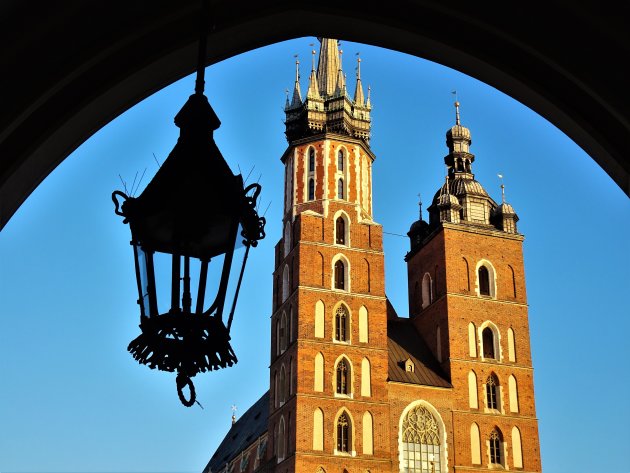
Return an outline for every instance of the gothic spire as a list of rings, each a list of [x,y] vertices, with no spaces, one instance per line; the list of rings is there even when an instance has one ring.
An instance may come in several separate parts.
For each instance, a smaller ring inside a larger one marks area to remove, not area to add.
[[[292,100],[291,105],[292,108],[300,106],[302,104],[302,100],[300,88],[299,64],[299,60],[296,59],[296,73],[295,82]]]
[[[361,82],[361,73],[360,69],[361,63],[361,59],[359,56],[357,59],[357,79],[354,98],[355,104],[362,106],[364,106],[364,97],[363,90]]]
[[[316,52],[313,48],[312,53],[312,67],[309,79],[309,84],[307,92],[307,98],[312,99],[314,98],[319,99],[320,95],[316,73],[315,66],[315,58]]]
[[[366,106],[367,108],[371,108],[371,86],[368,86],[368,93],[366,102]]]
[[[318,87],[321,94],[325,96],[330,96],[334,94],[338,86],[337,79],[341,66],[338,44],[337,39],[321,38],[321,42],[319,58],[317,70],[317,75]]]

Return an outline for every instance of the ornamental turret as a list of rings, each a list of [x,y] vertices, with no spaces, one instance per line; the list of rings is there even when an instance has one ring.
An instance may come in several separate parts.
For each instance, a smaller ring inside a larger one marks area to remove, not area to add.
[[[313,61],[306,98],[302,100],[299,85],[299,70],[296,71],[296,81],[292,98],[285,107],[286,119],[286,134],[288,142],[323,133],[334,133],[361,139],[369,145],[371,126],[370,112],[371,108],[369,93],[367,103],[365,102],[360,73],[360,58],[357,70],[357,79],[354,100],[347,92],[346,78],[342,63],[342,52],[336,39],[321,38],[317,68],[315,68],[315,51],[313,51]]]

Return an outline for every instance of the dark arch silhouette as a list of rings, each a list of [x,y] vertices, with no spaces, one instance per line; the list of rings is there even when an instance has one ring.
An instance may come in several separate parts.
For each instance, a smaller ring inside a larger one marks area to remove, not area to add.
[[[395,9],[353,0],[312,2],[280,0],[248,3],[246,8],[233,9],[233,1],[216,0],[212,5],[207,64],[213,63],[264,45],[301,36],[328,36],[386,47],[435,61],[477,78],[515,98],[553,123],[589,153],[625,192],[630,195],[630,155],[626,152],[630,136],[630,100],[624,92],[628,83],[622,69],[606,60],[610,57],[626,57],[630,47],[622,6],[610,11],[594,0],[576,3],[557,0],[546,3],[543,16],[538,9],[521,7],[497,8],[492,3],[402,0]],[[96,5],[78,0],[68,0],[59,4],[47,2],[4,2],[0,7],[0,29],[6,39],[0,46],[3,69],[1,84],[3,111],[0,117],[0,229],[46,176],[77,147],[100,128],[143,99],[194,70],[201,0],[134,2],[115,0]]]

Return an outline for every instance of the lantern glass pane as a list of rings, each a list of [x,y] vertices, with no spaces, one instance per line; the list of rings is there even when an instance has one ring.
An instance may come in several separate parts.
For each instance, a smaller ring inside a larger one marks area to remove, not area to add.
[[[148,271],[147,268],[147,255],[140,246],[136,246],[138,266],[138,273],[140,292],[141,307],[143,315],[149,315],[150,310],[149,299]]]

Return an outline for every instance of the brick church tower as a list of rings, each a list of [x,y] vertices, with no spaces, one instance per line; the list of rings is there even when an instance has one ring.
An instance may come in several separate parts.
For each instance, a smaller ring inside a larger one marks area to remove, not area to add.
[[[399,317],[385,296],[382,227],[372,219],[372,165],[375,157],[370,148],[370,96],[364,97],[359,58],[354,97],[349,96],[342,67],[342,54],[335,39],[322,39],[317,66],[314,55],[305,99],[301,95],[298,62],[293,93],[285,106],[288,147],[281,159],[285,172],[283,236],[276,246],[271,324],[270,389],[232,427],[203,472],[360,473],[394,472],[421,473],[499,469],[541,472],[522,256],[522,236],[517,231],[518,216],[504,198],[499,206],[472,175],[471,134],[461,123],[456,102],[456,124],[447,133],[446,182],[438,191],[428,209],[429,222],[420,217],[409,229],[411,248],[407,256],[409,291],[409,317]]]

